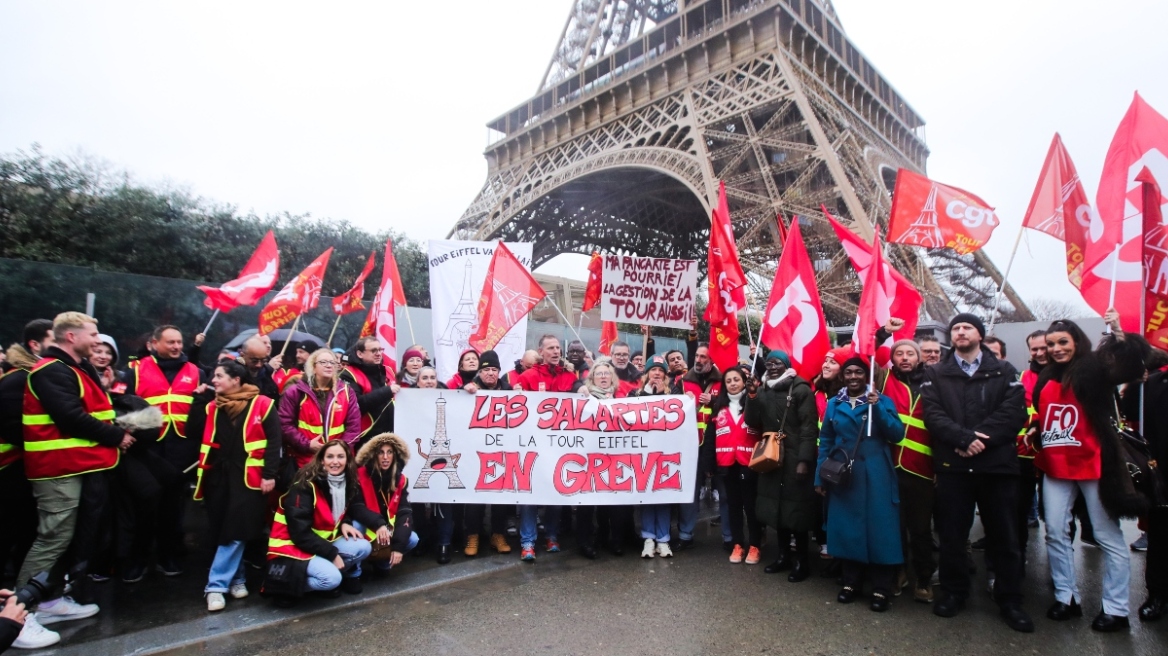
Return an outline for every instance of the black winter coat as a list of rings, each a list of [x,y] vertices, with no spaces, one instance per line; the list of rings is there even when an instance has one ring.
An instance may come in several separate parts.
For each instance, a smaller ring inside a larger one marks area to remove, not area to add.
[[[31,387],[41,402],[46,412],[61,433],[72,437],[92,440],[106,446],[116,447],[120,444],[125,434],[124,430],[116,426],[97,420],[86,412],[78,390],[78,380],[72,368],[52,364],[38,371],[36,376],[31,378]],[[58,347],[48,347],[41,356],[48,358],[55,358],[72,367],[76,367],[100,386],[100,378],[95,369],[86,359],[79,363]]]
[[[327,541],[313,532],[314,498],[312,487],[316,487],[316,495],[328,505],[334,516],[340,515],[340,523],[360,522],[364,527],[375,531],[386,525],[385,518],[366,506],[358,483],[355,479],[349,482],[346,491],[346,507],[339,510],[332,507],[332,499],[327,478],[323,476],[311,482],[294,485],[281,501],[290,537],[295,546],[304,551],[331,561],[340,553],[332,542]]]
[[[1028,420],[1024,389],[1015,368],[1007,362],[998,360],[988,349],[982,348],[980,368],[970,377],[959,366],[953,353],[946,354],[938,364],[925,368],[925,377],[920,389],[924,410],[924,419],[931,438],[935,467],[938,474],[956,473],[1017,475],[1020,471],[1016,451],[1017,436]],[[966,450],[976,438],[975,433],[987,434],[986,449],[975,456],[966,458],[958,454],[956,450]]]
[[[375,435],[393,431],[394,421],[393,391],[388,383],[385,368],[381,365],[368,365],[358,360],[354,349],[349,354],[349,361],[346,365],[346,370],[341,372],[340,377],[347,382],[351,383],[357,398],[359,408],[362,414],[370,414],[374,419],[374,423],[366,435]],[[357,384],[354,375],[347,370],[354,368],[358,369],[369,379],[371,390],[364,394],[361,386]]]
[[[758,476],[757,518],[766,525],[796,531],[806,531],[815,528],[819,499],[814,492],[814,475],[818,454],[818,416],[814,395],[807,381],[797,376],[781,382],[773,388],[765,385],[759,386],[756,398],[748,399],[744,413],[746,425],[762,433],[778,431],[781,426],[786,436],[782,443],[782,466],[778,469]],[[795,472],[800,461],[808,464],[808,472],[801,476]],[[792,398],[789,409],[787,403],[788,392]]]

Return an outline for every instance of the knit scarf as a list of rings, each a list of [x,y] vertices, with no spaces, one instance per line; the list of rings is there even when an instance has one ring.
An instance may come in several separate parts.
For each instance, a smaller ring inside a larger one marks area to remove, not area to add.
[[[232,420],[236,419],[247,407],[251,400],[257,396],[259,391],[257,386],[249,384],[245,384],[238,390],[228,394],[217,393],[215,399],[216,407],[220,410],[225,411]]]

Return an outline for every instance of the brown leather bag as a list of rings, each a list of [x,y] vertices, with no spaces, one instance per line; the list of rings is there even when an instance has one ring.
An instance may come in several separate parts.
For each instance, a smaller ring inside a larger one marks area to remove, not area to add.
[[[782,464],[782,441],[785,437],[785,433],[781,432],[766,432],[754,448],[748,465],[751,470],[761,474],[777,470]]]

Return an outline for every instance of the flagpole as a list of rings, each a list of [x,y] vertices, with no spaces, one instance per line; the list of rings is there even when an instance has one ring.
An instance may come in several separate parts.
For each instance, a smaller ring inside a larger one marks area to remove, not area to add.
[[[583,344],[583,340],[580,335],[576,330],[571,324],[570,320],[566,317],[559,307],[558,303],[552,302],[550,303],[556,311],[563,319],[568,329],[572,331],[576,338]]]
[[[298,314],[293,324],[291,331],[289,335],[285,340],[282,348],[280,354],[281,360],[285,353],[288,348],[289,344],[292,340],[299,324],[300,323],[301,315]]]
[[[997,319],[1001,301],[1012,267],[1017,252],[1025,229],[1024,223],[1020,228],[1010,257],[1000,286],[995,296],[993,308],[990,319],[990,323],[986,333],[991,335]]]
[[[212,315],[206,326],[202,332],[202,334],[206,335],[211,327],[212,324],[217,317],[220,313],[220,309],[216,309]]]
[[[413,329],[411,314],[410,316],[408,305],[403,304],[402,306],[406,311],[407,322],[411,338],[411,345],[417,344],[414,334],[414,327]]]
[[[330,333],[325,346],[331,348],[331,342],[334,336],[342,316],[343,315],[338,314]],[[296,318],[299,319],[299,317]]]
[[[757,368],[757,361],[761,351],[761,326],[760,328],[760,340],[755,346],[755,352],[752,363],[749,374],[753,377]],[[750,327],[749,317],[750,299],[749,295],[744,295],[746,296],[748,311],[746,320],[748,331],[748,340],[753,343],[753,339]]]
[[[869,361],[870,379],[869,392],[874,391],[875,376],[874,357]],[[874,409],[870,402],[869,407],[867,427],[867,437],[871,438],[872,434],[873,417]]]
[[[749,293],[743,293],[747,303],[745,320],[748,334],[748,344],[754,343],[749,315],[751,306]],[[756,345],[756,358],[758,352],[760,349],[760,345]],[[737,320],[737,315],[734,316]],[[752,370],[752,376],[753,374],[753,368]],[[737,365],[737,358],[736,363]]]
[[[1118,269],[1119,260],[1122,244],[1116,246],[1113,263],[1109,294],[1108,309],[1114,308],[1116,293]],[[1112,330],[1110,324],[1105,324],[1105,334],[1111,334]]]

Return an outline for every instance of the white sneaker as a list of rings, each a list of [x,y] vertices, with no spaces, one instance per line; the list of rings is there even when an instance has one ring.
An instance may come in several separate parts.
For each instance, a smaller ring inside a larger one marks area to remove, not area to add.
[[[43,625],[66,621],[77,620],[87,618],[97,614],[100,610],[97,604],[78,604],[71,598],[66,596],[58,599],[51,607],[47,608],[42,604],[37,609],[38,622]]]
[[[643,558],[653,558],[655,554],[656,545],[654,540],[650,539],[645,539],[644,544],[643,550],[641,556]]]
[[[658,542],[656,546],[657,555],[662,558],[669,558],[673,556],[673,554],[667,542]]]
[[[219,611],[225,609],[225,599],[222,593],[212,592],[206,594],[207,611],[212,612]]]
[[[230,596],[234,599],[243,599],[250,595],[245,583],[236,583],[230,585],[229,592]]]
[[[58,643],[61,639],[59,634],[43,627],[37,620],[37,613],[31,613],[26,616],[25,622],[18,637],[10,646],[20,649],[38,649]]]
[[[996,581],[995,577],[992,574],[987,581],[987,590],[991,595],[994,594],[995,581]]]

